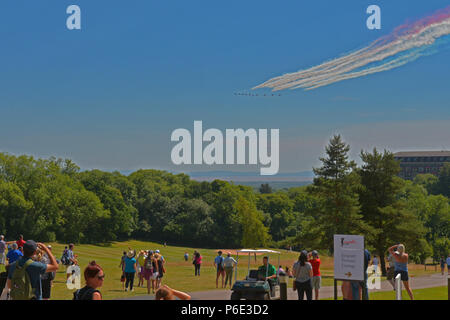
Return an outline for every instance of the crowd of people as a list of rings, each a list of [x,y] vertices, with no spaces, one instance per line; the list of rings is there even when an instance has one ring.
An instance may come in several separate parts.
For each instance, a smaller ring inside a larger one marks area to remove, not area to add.
[[[74,252],[74,243],[65,247],[60,260],[56,259],[52,251],[52,247],[32,240],[25,241],[22,235],[15,241],[5,241],[4,236],[0,234],[0,265],[5,266],[5,272],[0,273],[0,287],[1,299],[27,299],[46,300],[51,298],[51,291],[57,270],[62,265],[66,267],[67,282],[74,272],[72,266],[78,267],[78,261],[77,256]],[[124,251],[119,266],[122,272],[121,281],[123,290],[133,292],[135,279],[137,275],[137,287],[147,287],[147,294],[154,294],[156,300],[190,299],[190,295],[161,284],[166,270],[165,266],[166,261],[159,250],[143,250],[137,251],[128,247],[128,251]],[[297,292],[299,301],[306,297],[307,300],[318,299],[322,279],[320,270],[321,262],[318,252],[314,250],[310,252],[303,250],[291,268],[279,266],[278,270],[272,265],[268,263],[268,257],[263,257],[263,264],[258,270],[258,274],[272,286],[276,281],[278,276],[287,276],[293,279],[293,290]],[[395,279],[398,274],[411,300],[415,299],[409,284],[408,263],[409,257],[403,244],[396,244],[387,249],[387,279],[395,290]],[[372,272],[377,275],[379,260],[375,254],[372,260],[369,250],[364,250],[364,281],[343,281],[341,288],[344,300],[356,300],[369,299],[367,280],[369,276],[368,271],[372,266]],[[92,260],[84,270],[85,286],[73,293],[73,300],[102,300],[100,289],[106,276],[101,266]],[[213,262],[216,274],[216,289],[221,283],[221,288],[232,287],[234,273],[238,262],[233,258],[231,252],[227,252],[225,257],[222,251],[219,251]],[[202,256],[198,251],[194,251],[192,258],[195,277],[200,276],[200,267],[202,263]],[[444,275],[445,265],[450,266],[450,254],[445,260],[443,256],[440,260],[441,271]],[[185,262],[189,262],[189,254],[185,252],[183,258]]]
[[[134,290],[133,286],[136,273],[138,277],[138,287],[144,286],[144,281],[148,282],[146,285],[148,294],[156,292],[161,286],[161,282],[163,277],[166,272],[165,265],[165,258],[161,255],[159,250],[142,250],[136,255],[136,251],[129,248],[128,252],[124,251],[119,267],[122,269],[122,273],[121,280],[123,284],[123,289],[126,291],[130,290],[132,293]]]

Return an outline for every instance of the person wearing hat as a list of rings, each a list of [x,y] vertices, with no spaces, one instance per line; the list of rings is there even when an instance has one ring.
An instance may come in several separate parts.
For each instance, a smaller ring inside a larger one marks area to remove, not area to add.
[[[125,287],[125,291],[128,291],[128,286],[130,286],[130,291],[134,291],[133,287],[134,279],[135,275],[137,271],[137,263],[135,258],[136,254],[134,250],[129,250],[125,259],[125,269],[124,269],[126,280]]]
[[[232,257],[231,256],[231,252],[227,252],[227,256],[224,260],[223,263],[225,270],[225,275],[226,273],[225,280],[225,287],[227,286],[228,280],[229,279],[230,288],[231,290],[232,283],[233,271],[234,267],[237,263],[237,261]]]
[[[319,292],[321,284],[321,279],[320,266],[321,262],[317,251],[313,250],[309,255],[309,261],[307,261],[311,264],[313,272],[313,276],[311,281],[312,289],[314,290],[315,296],[315,300],[319,300]]]
[[[164,258],[160,252],[160,250],[156,250],[155,253],[159,254],[160,258],[163,263],[165,263],[165,259]]]
[[[23,253],[19,250],[18,249],[18,245],[14,242],[13,244],[12,242],[11,248],[8,252],[6,257],[9,265],[13,263],[23,256]]]
[[[15,288],[12,283],[14,273],[17,266],[26,268],[25,270],[28,274],[30,279],[31,287],[33,290],[33,295],[32,299],[41,300],[42,298],[41,279],[41,275],[50,272],[56,272],[59,266],[55,258],[49,249],[42,243],[37,243],[33,240],[29,240],[24,243],[23,248],[24,256],[11,265],[9,271],[8,276],[7,287],[11,289],[11,297],[14,301],[15,295]],[[38,248],[48,256],[51,263],[47,264],[30,260],[35,254]]]

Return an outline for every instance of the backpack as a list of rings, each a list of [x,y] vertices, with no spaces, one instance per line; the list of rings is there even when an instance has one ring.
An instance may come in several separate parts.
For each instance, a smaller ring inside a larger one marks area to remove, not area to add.
[[[61,261],[63,265],[68,265],[69,263],[68,254],[68,250],[64,250],[63,254],[61,258]]]
[[[148,270],[153,271],[153,264],[151,259],[146,259],[144,266],[145,269]]]
[[[34,291],[32,287],[31,282],[29,275],[25,270],[33,263],[33,259],[28,259],[22,267],[19,266],[19,260],[16,262],[14,271],[12,276],[11,283],[11,290],[10,295],[12,300],[30,300],[36,297]]]

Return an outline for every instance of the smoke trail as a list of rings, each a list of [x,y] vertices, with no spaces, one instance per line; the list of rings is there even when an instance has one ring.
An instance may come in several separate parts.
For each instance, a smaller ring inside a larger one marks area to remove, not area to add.
[[[376,40],[366,47],[349,53],[342,56],[307,69],[274,77],[255,87],[252,89],[265,88],[270,88],[274,91],[303,88],[308,91],[337,82],[393,69],[414,61],[420,57],[435,53],[444,45],[450,43],[450,6],[430,16],[411,23],[407,23],[398,27],[390,34]]]

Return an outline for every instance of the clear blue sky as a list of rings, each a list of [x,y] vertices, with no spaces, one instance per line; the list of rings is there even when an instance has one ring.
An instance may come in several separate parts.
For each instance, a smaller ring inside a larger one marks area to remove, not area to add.
[[[0,4],[0,151],[44,157],[54,156],[71,158],[83,168],[131,170],[143,167],[185,171],[204,169],[220,170],[225,168],[177,167],[171,164],[170,151],[174,144],[170,142],[170,133],[177,128],[193,129],[193,120],[203,120],[204,128],[280,128],[280,172],[311,170],[332,133],[341,133],[351,145],[355,159],[361,148],[387,148],[393,151],[450,149],[450,50],[443,51],[394,70],[338,83],[311,91],[282,91],[283,96],[270,98],[234,96],[235,91],[245,91],[271,77],[309,67],[366,45],[406,21],[421,18],[449,5],[442,0],[414,1],[361,0],[343,1],[282,1],[248,0],[244,1],[178,0],[167,1],[141,0],[120,1],[64,0],[2,0]],[[66,30],[66,7],[71,4],[80,5],[82,12],[82,31]],[[382,29],[371,31],[366,28],[366,7],[377,3],[382,9]],[[224,167],[231,170],[252,170],[254,167]]]

